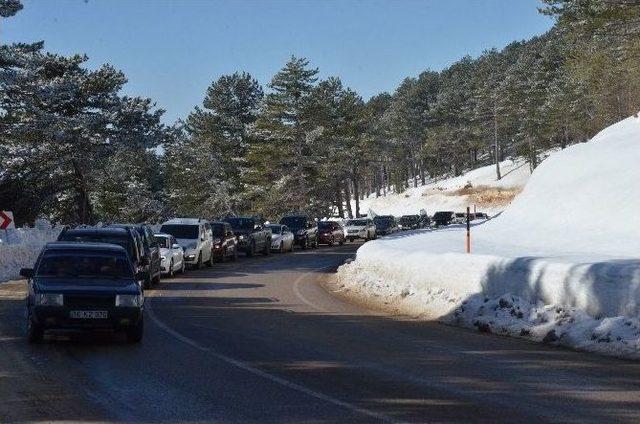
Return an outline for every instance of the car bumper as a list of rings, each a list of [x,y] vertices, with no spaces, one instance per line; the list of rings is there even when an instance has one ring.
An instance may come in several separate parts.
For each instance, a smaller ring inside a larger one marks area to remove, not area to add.
[[[35,323],[40,325],[46,329],[68,329],[72,330],[89,329],[124,329],[136,325],[142,317],[143,311],[141,307],[112,307],[78,308],[63,306],[64,307],[36,306],[33,307],[31,316]],[[83,311],[94,310],[107,311],[107,318],[95,318],[91,319],[71,318],[71,311],[78,311],[77,310]]]

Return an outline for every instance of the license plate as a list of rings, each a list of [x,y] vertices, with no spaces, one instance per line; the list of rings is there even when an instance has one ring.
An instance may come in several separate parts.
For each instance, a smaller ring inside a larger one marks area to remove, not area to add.
[[[70,311],[70,317],[76,319],[105,319],[109,316],[107,311]]]

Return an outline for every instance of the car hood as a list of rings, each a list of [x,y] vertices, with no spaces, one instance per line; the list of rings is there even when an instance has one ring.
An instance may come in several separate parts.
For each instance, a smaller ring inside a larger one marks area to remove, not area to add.
[[[177,244],[178,244],[184,249],[186,249],[189,245],[193,245],[195,242],[196,246],[198,242],[198,239],[176,239]]]
[[[81,278],[73,279],[65,278],[41,277],[34,280],[36,286],[39,292],[52,292],[66,294],[138,294],[140,291],[140,285],[134,280],[125,279],[119,280],[120,279],[98,281],[94,280],[85,280]]]

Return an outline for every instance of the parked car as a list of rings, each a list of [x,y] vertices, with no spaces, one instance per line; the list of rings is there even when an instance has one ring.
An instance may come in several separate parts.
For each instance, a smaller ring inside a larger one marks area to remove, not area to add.
[[[224,262],[228,258],[234,261],[237,260],[238,254],[237,240],[230,224],[222,221],[214,221],[210,223],[213,234],[213,257],[217,260]]]
[[[319,221],[318,224],[318,242],[324,244],[331,246],[338,242],[339,245],[343,245],[345,241],[345,236],[344,229],[340,223],[333,221]]]
[[[268,256],[271,251],[271,240],[272,236],[270,230],[262,225],[259,220],[254,217],[231,217],[224,220],[231,225],[231,227],[237,238],[237,246],[238,250],[243,252],[249,257],[253,256],[259,251]]]
[[[420,217],[420,227],[422,228],[426,228],[430,227],[431,223],[431,218],[426,214],[421,214]]]
[[[129,342],[140,342],[143,336],[143,315],[144,297],[139,281],[145,277],[143,272],[137,273],[126,249],[118,245],[102,243],[53,242],[46,245],[41,252],[33,268],[23,268],[19,274],[28,279],[28,292],[26,301],[27,313],[27,338],[30,343],[42,341],[45,330],[71,329],[75,330],[108,329],[124,332]]]
[[[400,218],[399,223],[401,225],[399,225],[402,230],[408,230],[421,228],[420,216],[418,215],[405,215]]]
[[[136,273],[144,273],[143,284],[144,288],[149,288],[151,285],[151,278],[149,257],[144,254],[144,249],[143,242],[137,231],[131,228],[98,227],[82,226],[71,229],[64,229],[58,237],[58,241],[93,243],[102,243],[115,244],[121,246],[126,250],[134,265]]]
[[[436,226],[445,226],[450,224],[454,217],[454,212],[450,211],[437,211],[433,216],[433,220]]]
[[[391,234],[398,231],[399,229],[397,222],[395,217],[391,215],[387,215],[383,216],[381,215],[373,218],[373,221],[376,228],[376,234],[381,236]]]
[[[179,245],[183,248],[185,264],[200,269],[205,265],[211,266],[213,261],[212,252],[212,233],[210,224],[205,220],[194,218],[174,218],[162,224],[159,232],[173,235]]]
[[[467,214],[462,212],[457,212],[459,213],[455,213],[453,218],[451,222],[453,224],[466,224],[467,218]]]
[[[278,222],[282,225],[285,225],[294,233],[294,243],[304,249],[309,247],[316,248],[318,247],[318,228],[316,222],[306,215],[289,215],[284,217]]]
[[[286,225],[274,224],[268,224],[267,227],[271,230],[272,236],[271,250],[279,252],[289,252],[293,251],[294,247],[294,236],[293,234]]]
[[[488,220],[489,218],[488,214],[481,212],[475,212],[474,215],[475,219],[481,219]]]
[[[184,252],[181,246],[177,242],[173,235],[160,233],[154,235],[154,238],[159,247],[161,262],[161,270],[162,274],[171,277],[177,272],[183,273],[185,269]]]
[[[376,227],[374,224],[372,219],[364,218],[360,219],[351,219],[346,222],[345,227],[345,236],[349,241],[353,241],[357,239],[362,239],[366,241],[377,238],[376,231]]]
[[[111,224],[107,227],[124,228],[130,228],[138,232],[143,245],[144,257],[148,258],[149,265],[148,270],[150,277],[151,283],[156,284],[160,282],[161,275],[160,258],[160,251],[159,247],[155,241],[153,234],[153,231],[149,225],[145,224]]]

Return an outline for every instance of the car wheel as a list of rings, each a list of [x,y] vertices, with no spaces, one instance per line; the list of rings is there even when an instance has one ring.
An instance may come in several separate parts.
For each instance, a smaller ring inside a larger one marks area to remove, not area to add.
[[[329,246],[333,246],[334,244],[334,238],[333,235],[328,243]]]
[[[267,256],[271,254],[271,241],[269,240],[265,240],[265,248],[264,246],[263,254]]]
[[[30,313],[27,322],[27,341],[30,343],[38,343],[42,341],[44,335],[44,331],[43,327],[33,322],[32,317],[31,319]]]
[[[168,276],[170,278],[174,277],[175,273],[174,272],[174,263],[172,258],[169,265],[169,269]]]
[[[345,241],[345,239],[343,238],[339,241],[339,245],[342,246],[344,245]]]
[[[160,283],[161,276],[159,271],[159,273],[152,279],[152,285],[156,285]]]
[[[251,257],[255,255],[256,249],[255,242],[252,241],[250,245],[248,251],[247,249],[246,255],[249,257]]]
[[[283,253],[284,251],[284,243],[282,240],[279,245],[278,252],[279,253]]]
[[[237,246],[234,246],[233,256],[232,257],[232,261],[236,261],[238,257],[238,255]]]
[[[319,247],[319,243],[318,238],[316,238],[313,245],[313,248],[316,249]]]
[[[144,326],[143,317],[141,317],[136,325],[127,329],[126,332],[126,338],[129,343],[137,343],[141,342],[143,335],[144,330]]]
[[[212,267],[214,259],[213,253],[211,250],[209,260],[205,263],[207,267]]]

